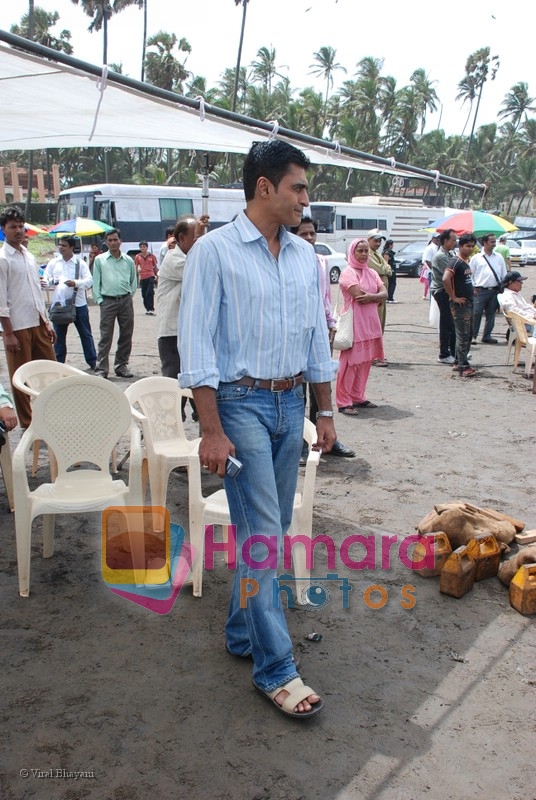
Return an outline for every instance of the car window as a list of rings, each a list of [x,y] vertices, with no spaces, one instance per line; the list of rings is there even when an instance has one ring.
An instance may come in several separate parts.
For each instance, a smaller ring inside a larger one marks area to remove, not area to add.
[[[506,242],[506,246],[510,249],[515,248],[519,249],[520,245],[519,244],[516,240],[511,239],[507,239]]]
[[[314,245],[315,249],[316,253],[317,253],[321,255],[330,255],[330,251],[328,247],[325,245],[320,244],[316,244]]]
[[[397,255],[414,253],[418,253],[422,254],[423,250],[424,250],[428,243],[427,241],[420,241],[416,242],[413,242],[406,245],[399,250]]]

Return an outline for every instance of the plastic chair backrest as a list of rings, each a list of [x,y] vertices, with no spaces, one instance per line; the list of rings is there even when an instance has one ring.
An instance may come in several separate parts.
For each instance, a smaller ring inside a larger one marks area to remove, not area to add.
[[[75,368],[60,362],[42,359],[28,362],[20,366],[15,372],[12,378],[12,382],[15,387],[24,393],[32,397],[36,397],[45,387],[60,379],[74,375],[87,375],[84,372]]]
[[[138,407],[147,420],[147,424],[142,421],[143,434],[146,445],[150,446],[152,442],[168,441],[172,439],[186,439],[182,418],[182,397],[192,397],[190,390],[180,390],[176,379],[154,376],[141,379],[129,385],[124,393],[133,407]]]
[[[79,462],[88,462],[97,466],[104,472],[108,472],[110,453],[121,437],[129,431],[131,422],[131,405],[122,390],[104,379],[81,373],[53,383],[43,389],[33,402],[31,428],[37,438],[45,440],[56,456],[60,476],[72,465]]]
[[[518,341],[524,346],[526,346],[528,339],[528,334],[526,328],[527,321],[515,311],[508,311],[507,314],[508,319],[510,319],[514,328]]]

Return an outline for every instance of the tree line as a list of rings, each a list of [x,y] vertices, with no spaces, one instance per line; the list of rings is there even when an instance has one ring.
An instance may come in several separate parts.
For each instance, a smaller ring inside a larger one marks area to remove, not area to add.
[[[323,92],[310,87],[295,91],[288,77],[280,74],[275,47],[261,47],[250,65],[242,66],[240,60],[248,0],[233,0],[242,10],[242,24],[237,64],[224,70],[215,86],[208,86],[205,77],[192,74],[186,66],[191,47],[187,39],[163,30],[147,36],[147,0],[72,0],[91,20],[88,30],[103,33],[103,61],[107,64],[108,20],[129,6],[137,6],[144,14],[143,41],[141,47],[141,79],[150,84],[191,97],[202,96],[208,103],[262,120],[277,119],[281,126],[372,153],[476,183],[490,185],[483,205],[506,214],[530,213],[536,186],[536,105],[526,82],[520,81],[510,88],[497,110],[496,122],[478,126],[479,107],[487,83],[494,80],[501,63],[487,46],[470,54],[459,82],[457,100],[468,109],[465,125],[461,133],[447,136],[441,127],[425,133],[427,116],[443,107],[439,95],[424,68],[415,69],[408,84],[401,87],[394,76],[383,74],[383,59],[363,56],[352,69],[338,63],[336,49],[327,45],[312,54],[309,73],[323,81]],[[192,155],[179,149],[72,148],[33,152],[33,166],[46,169],[51,159],[60,163],[65,186],[97,182],[129,182],[179,184],[198,183],[202,154]],[[458,188],[406,178],[403,186],[395,186],[390,176],[320,165],[312,171],[311,194],[315,200],[329,199],[348,200],[354,195],[373,194],[417,196],[432,204],[462,206],[472,201],[477,207],[482,201]],[[10,31],[71,55],[70,31],[52,32],[59,21],[58,12],[47,12],[30,2],[28,11]],[[214,183],[226,184],[233,180],[236,164],[224,154],[212,154]],[[3,153],[3,164],[15,160],[23,167],[28,163],[28,152]],[[335,92],[334,77],[341,73],[349,76]],[[121,73],[122,64],[110,64],[110,68]]]

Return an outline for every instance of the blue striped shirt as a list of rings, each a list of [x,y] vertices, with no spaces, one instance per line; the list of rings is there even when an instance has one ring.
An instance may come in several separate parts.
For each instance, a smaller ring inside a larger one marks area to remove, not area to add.
[[[332,381],[338,365],[331,358],[325,314],[320,293],[316,254],[309,243],[280,228],[280,252],[277,260],[270,252],[266,240],[242,211],[233,222],[200,238],[187,256],[179,318],[178,337],[182,371],[179,377],[180,387],[218,386],[219,382],[233,382],[246,375],[258,379],[285,378],[303,371],[305,379],[315,383]]]

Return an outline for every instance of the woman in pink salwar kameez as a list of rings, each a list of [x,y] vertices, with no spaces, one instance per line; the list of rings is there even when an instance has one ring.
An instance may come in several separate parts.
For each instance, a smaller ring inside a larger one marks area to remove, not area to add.
[[[343,311],[347,310],[351,303],[353,308],[353,344],[351,348],[341,351],[339,368],[336,385],[336,400],[339,412],[351,416],[357,416],[359,408],[372,408],[377,407],[366,398],[366,387],[372,363],[376,359],[384,360],[384,356],[381,325],[378,313],[378,304],[386,300],[387,292],[378,274],[368,267],[368,259],[369,247],[366,239],[356,239],[349,246],[348,265],[341,273],[339,284],[343,297]]]

